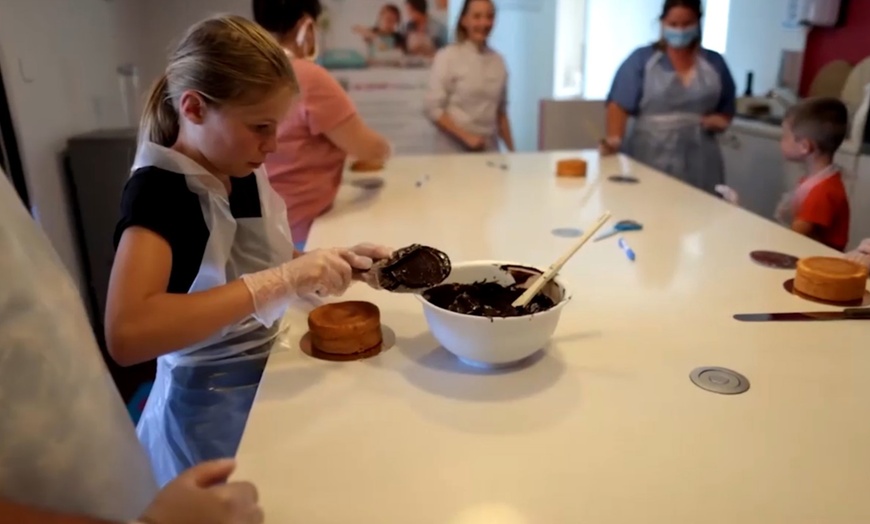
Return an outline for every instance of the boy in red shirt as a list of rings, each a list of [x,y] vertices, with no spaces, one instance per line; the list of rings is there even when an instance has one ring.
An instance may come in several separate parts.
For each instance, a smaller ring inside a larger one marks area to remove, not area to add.
[[[843,251],[848,243],[850,214],[849,204],[840,169],[833,161],[834,155],[846,136],[848,120],[848,110],[841,101],[833,98],[818,98],[807,100],[792,107],[786,114],[782,128],[781,149],[785,159],[805,164],[808,175],[802,178],[796,190],[785,195],[777,210],[777,218],[797,232],[814,239],[832,248]]]

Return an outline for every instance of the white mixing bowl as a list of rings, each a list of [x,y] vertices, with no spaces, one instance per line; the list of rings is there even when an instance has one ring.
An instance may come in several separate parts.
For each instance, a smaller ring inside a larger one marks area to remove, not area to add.
[[[561,278],[557,276],[541,291],[554,300],[555,306],[546,311],[518,317],[497,317],[491,318],[461,314],[433,305],[422,296],[417,296],[423,305],[424,315],[430,330],[437,341],[446,349],[468,364],[483,367],[498,367],[512,364],[531,356],[546,346],[557,326],[563,307],[572,299]],[[454,264],[450,274],[444,283],[472,283],[486,281],[510,285],[530,274],[541,274],[541,270],[531,271],[519,264],[499,261],[475,261]]]

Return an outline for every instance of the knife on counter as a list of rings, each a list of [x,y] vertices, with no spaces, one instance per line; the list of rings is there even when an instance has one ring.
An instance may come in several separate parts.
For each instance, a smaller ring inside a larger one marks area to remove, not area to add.
[[[870,320],[870,307],[862,308],[847,308],[840,311],[795,312],[763,313],[736,314],[732,317],[738,321],[749,322],[790,321],[820,321],[843,320]]]

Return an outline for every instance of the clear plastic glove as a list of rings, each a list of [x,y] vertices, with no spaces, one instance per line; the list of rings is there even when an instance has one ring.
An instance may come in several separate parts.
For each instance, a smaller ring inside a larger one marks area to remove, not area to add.
[[[363,243],[350,247],[349,250],[353,253],[360,256],[369,258],[375,261],[389,258],[395,250],[392,248],[371,243]]]
[[[253,298],[255,309],[254,318],[265,326],[270,326],[284,314],[292,296],[315,294],[322,296],[338,295],[343,294],[352,282],[352,269],[363,271],[370,269],[373,263],[371,258],[359,255],[348,249],[333,248],[310,251],[278,267],[242,276],[242,278]]]
[[[846,254],[846,258],[863,266],[870,270],[870,253],[861,252],[860,248]]]
[[[246,482],[226,482],[235,468],[235,462],[231,460],[219,460],[202,463],[187,470],[161,490],[139,520],[143,524],[263,524],[264,514],[258,503],[258,494],[254,485]]]
[[[374,261],[376,261],[390,258],[395,250],[385,246],[369,243],[362,243],[349,248],[354,254],[368,258]],[[378,277],[378,275],[370,271],[359,271],[354,273],[354,278],[365,283],[374,289],[381,289]]]
[[[794,219],[794,199],[795,197],[794,192],[786,192],[781,198],[775,210],[774,217],[779,223],[787,227],[791,227]]]
[[[870,255],[870,238],[866,239],[864,239],[859,245],[856,250],[857,251],[861,253]]]
[[[733,205],[739,205],[739,196],[736,191],[729,187],[725,185],[720,184],[715,186],[715,191],[723,197],[723,199]]]

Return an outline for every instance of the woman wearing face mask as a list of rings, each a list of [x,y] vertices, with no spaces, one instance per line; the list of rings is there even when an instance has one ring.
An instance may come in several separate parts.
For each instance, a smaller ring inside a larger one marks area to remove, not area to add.
[[[635,50],[621,66],[617,72],[607,99],[607,137],[601,142],[601,152],[609,155],[621,150],[635,159],[707,192],[715,194],[715,186],[724,182],[724,164],[715,135],[728,128],[735,111],[735,87],[733,79],[722,56],[700,46],[701,0],[666,0],[661,15],[662,37],[659,42]],[[634,117],[633,125],[627,132],[629,117]]]
[[[314,62],[318,50],[315,23],[322,10],[320,0],[253,0],[253,10],[255,21],[275,37],[290,57],[301,91],[301,97],[278,128],[277,150],[266,158],[265,166],[272,186],[284,199],[294,242],[299,250],[303,250],[313,221],[331,207],[338,190],[347,156],[369,163],[380,164],[386,161],[392,149],[384,137],[367,126],[357,112],[355,106],[339,83],[325,69]]]
[[[486,43],[494,25],[495,7],[491,0],[465,0],[456,31],[457,42],[439,51],[434,58],[426,101],[427,116],[441,129],[436,147],[439,152],[499,151],[499,138],[509,152],[514,150],[511,128],[507,113],[507,71],[503,58]]]

